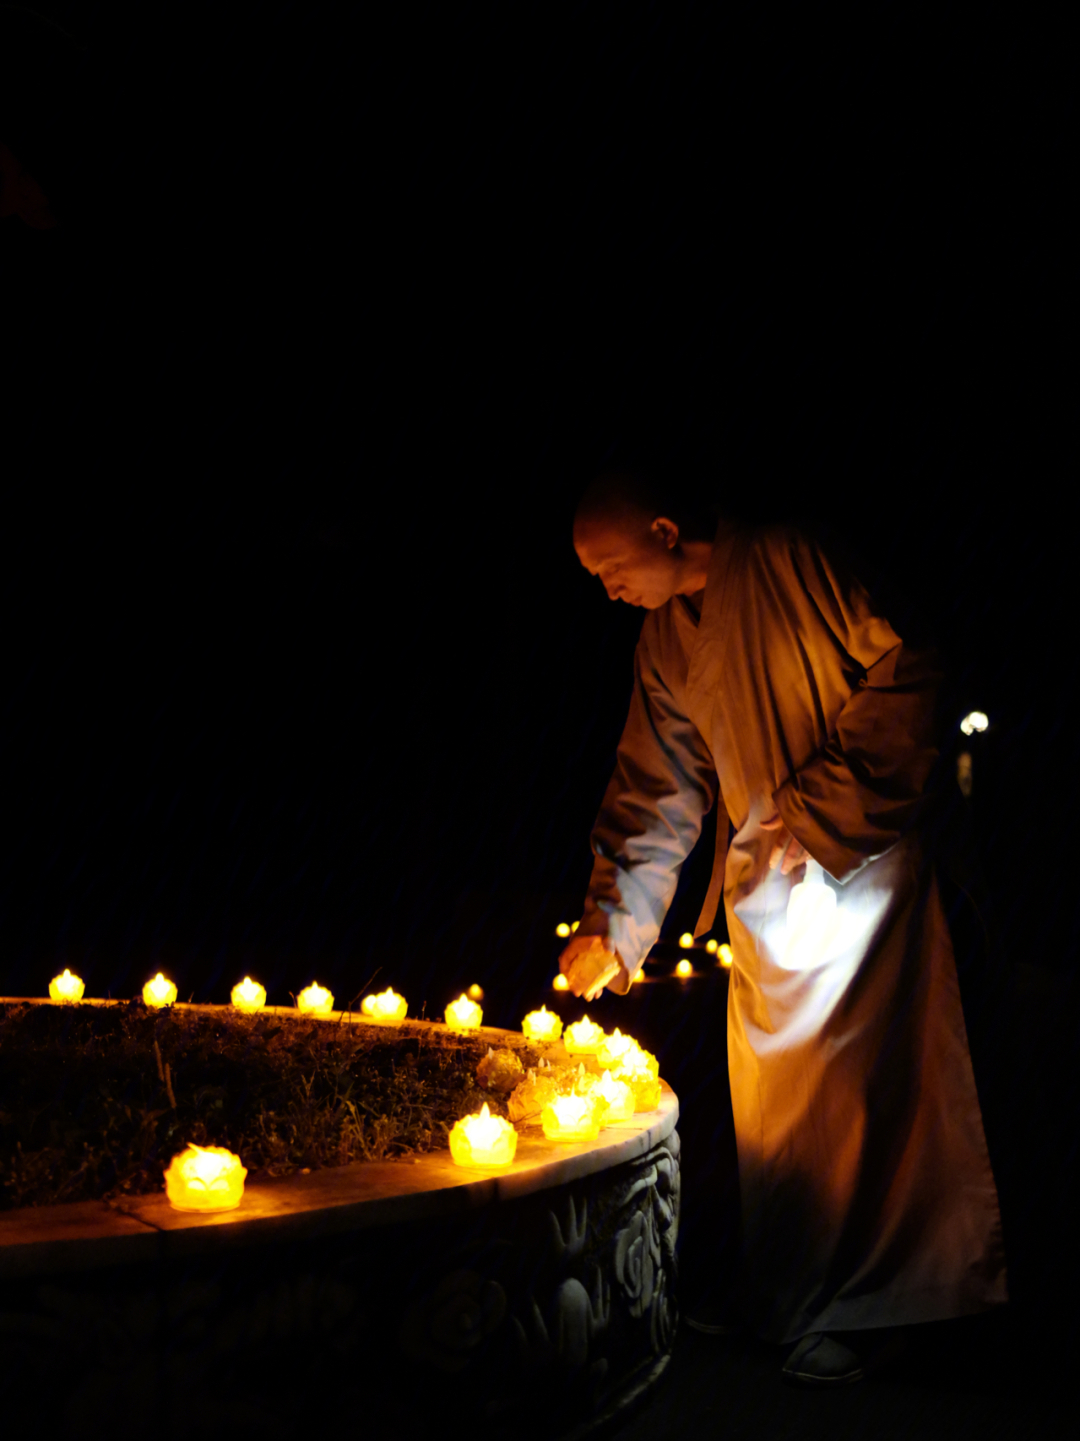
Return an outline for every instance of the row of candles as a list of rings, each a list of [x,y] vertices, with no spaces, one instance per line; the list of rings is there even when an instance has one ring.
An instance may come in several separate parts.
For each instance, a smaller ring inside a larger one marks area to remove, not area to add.
[[[587,1016],[565,1027],[561,1018],[543,1006],[523,1017],[522,1034],[532,1043],[552,1043],[562,1039],[566,1052],[573,1057],[593,1059],[604,1071],[599,1081],[579,1064],[580,1075],[571,1094],[548,1094],[540,1114],[544,1136],[559,1142],[593,1141],[604,1126],[631,1119],[636,1110],[654,1109],[659,1103],[658,1062],[632,1039],[616,1029],[610,1036]],[[174,1157],[164,1176],[169,1202],[180,1211],[209,1212],[232,1210],[240,1204],[247,1172],[238,1156],[223,1147],[190,1145]],[[517,1132],[509,1122],[491,1112],[486,1102],[478,1112],[458,1120],[448,1136],[453,1160],[463,1166],[498,1168],[510,1165],[516,1153]],[[477,1030],[482,1023],[482,988],[474,986],[445,1009],[446,1024],[454,1031]],[[408,1012],[406,999],[390,989],[364,998],[360,1014],[373,1021],[400,1025]],[[298,1010],[313,1017],[329,1017],[335,999],[330,991],[314,982],[297,996]],[[232,1005],[241,1012],[256,1013],[266,1005],[266,989],[247,976],[231,992]],[[67,969],[49,983],[50,998],[55,1002],[77,1003],[84,998],[83,981]],[[173,1005],[177,996],[176,985],[159,972],[143,989],[144,1002],[153,1009]]]

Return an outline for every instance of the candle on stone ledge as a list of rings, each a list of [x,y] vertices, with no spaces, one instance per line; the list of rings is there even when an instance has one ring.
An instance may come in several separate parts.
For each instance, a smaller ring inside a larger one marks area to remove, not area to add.
[[[301,1013],[315,1017],[329,1017],[332,1012],[334,1003],[334,995],[327,989],[314,982],[299,993],[297,1000],[298,1009]]]
[[[244,1013],[253,1014],[262,1009],[266,1002],[266,990],[262,985],[246,976],[243,981],[233,987],[231,993],[231,1003],[234,1008]]]
[[[564,1043],[568,1054],[597,1054],[606,1038],[603,1029],[586,1016],[566,1027],[564,1038]]]
[[[524,1018],[522,1024],[522,1032],[526,1039],[535,1042],[556,1041],[562,1033],[563,1023],[559,1017],[542,1005],[539,1010],[528,1013]]]
[[[407,1003],[404,997],[389,988],[385,991],[365,997],[361,1003],[361,1013],[368,1019],[392,1023],[400,1023],[407,1015]]]
[[[144,985],[142,993],[143,1001],[148,1007],[159,1008],[174,1004],[177,998],[177,987],[172,981],[167,980],[160,971],[155,977]]]
[[[605,1070],[601,1079],[594,1087],[594,1094],[601,1096],[609,1108],[604,1124],[616,1123],[632,1119],[635,1108],[635,1094],[632,1085],[628,1081],[614,1079],[609,1071]]]
[[[66,967],[62,974],[55,977],[49,983],[49,994],[51,999],[56,1002],[77,1003],[82,999],[84,992],[84,982],[77,976],[71,973]]]
[[[174,1156],[165,1174],[166,1193],[170,1204],[177,1210],[189,1212],[215,1212],[236,1209],[242,1197],[247,1172],[236,1155],[224,1148],[213,1146],[205,1147],[189,1144],[186,1150]]]
[[[637,1048],[637,1042],[632,1038],[623,1034],[617,1027],[611,1034],[605,1036],[603,1044],[597,1053],[597,1063],[606,1068],[611,1068],[622,1064],[627,1054]]]
[[[643,1068],[634,1068],[622,1067],[613,1072],[613,1079],[624,1082],[631,1087],[634,1099],[633,1110],[637,1113],[653,1111],[660,1106],[661,1088],[659,1078],[650,1071]]]
[[[480,1006],[463,994],[457,1000],[450,1003],[445,1009],[445,1021],[449,1028],[456,1031],[464,1031],[476,1029],[481,1025],[483,1012]]]
[[[513,1126],[502,1117],[491,1114],[486,1101],[480,1111],[458,1120],[450,1131],[449,1142],[452,1158],[457,1165],[497,1167],[508,1166],[513,1160],[516,1152],[517,1134]]]
[[[607,1111],[606,1103],[592,1095],[571,1094],[556,1096],[542,1109],[541,1122],[544,1134],[548,1139],[561,1141],[576,1142],[596,1139]]]

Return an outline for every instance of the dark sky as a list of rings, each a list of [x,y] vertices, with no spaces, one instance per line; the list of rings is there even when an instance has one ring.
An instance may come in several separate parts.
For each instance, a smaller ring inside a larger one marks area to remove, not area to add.
[[[1010,940],[1041,964],[1067,965],[1077,934],[1068,899],[1045,874],[1073,789],[1065,756],[1071,680],[1061,662],[1073,473],[1065,443],[1065,148],[1072,108],[1051,34],[977,32],[942,7],[883,7],[872,30],[833,28],[813,13],[719,21],[714,7],[675,3],[371,11],[312,5],[186,6],[165,22],[124,23],[113,5],[40,6],[83,46],[62,89],[69,147],[57,172],[66,223],[48,234],[0,221],[5,291],[5,851],[0,919],[1,990],[40,994],[56,961],[78,962],[93,992],[129,993],[160,963],[196,998],[221,999],[246,967],[283,995],[317,975],[347,997],[379,971],[435,1011],[469,979],[539,995],[554,962],[553,923],[579,908],[589,865],[588,834],[623,719],[639,613],[610,605],[574,561],[568,526],[580,484],[612,452],[643,452],[701,483],[738,514],[799,518],[843,540],[904,631],[936,639],[948,663],[947,720],[978,704],[994,722],[976,757],[975,814]],[[672,924],[692,923],[693,894],[679,900]]]

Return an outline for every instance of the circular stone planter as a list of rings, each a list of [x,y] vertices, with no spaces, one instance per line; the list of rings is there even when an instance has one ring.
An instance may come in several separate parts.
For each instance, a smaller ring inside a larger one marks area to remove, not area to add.
[[[38,1422],[51,1415],[66,1435],[292,1436],[298,1424],[342,1421],[369,1434],[419,1435],[421,1428],[482,1427],[487,1436],[582,1436],[650,1387],[667,1366],[677,1322],[675,1249],[680,1197],[677,1097],[665,1086],[659,1110],[603,1130],[595,1143],[550,1143],[536,1127],[521,1135],[514,1164],[496,1172],[457,1167],[445,1150],[413,1160],[358,1164],[248,1185],[239,1210],[209,1217],[176,1212],[161,1194],[128,1199],[121,1208],[95,1201],[0,1213],[0,1378]],[[492,1045],[522,1047],[520,1034],[483,1028]]]

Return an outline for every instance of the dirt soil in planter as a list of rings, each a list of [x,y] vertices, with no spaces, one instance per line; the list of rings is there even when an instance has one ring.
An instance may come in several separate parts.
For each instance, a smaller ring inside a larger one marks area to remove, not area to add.
[[[456,1120],[487,1102],[493,1112],[506,1116],[506,1094],[480,1088],[475,1071],[490,1042],[405,1022],[401,1030],[270,1014],[244,1016],[232,1011],[150,1010],[139,1000],[110,1006],[0,1005],[0,1210],[160,1191],[166,1165],[187,1143],[223,1145],[240,1155],[251,1177],[294,1173],[358,1161],[408,1157],[448,1147],[448,1132]],[[536,1056],[524,1042],[517,1051],[526,1066],[535,1064]]]

